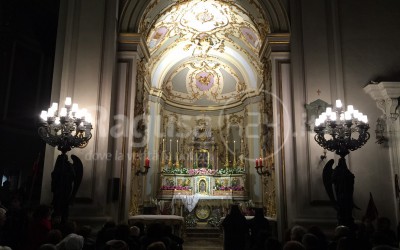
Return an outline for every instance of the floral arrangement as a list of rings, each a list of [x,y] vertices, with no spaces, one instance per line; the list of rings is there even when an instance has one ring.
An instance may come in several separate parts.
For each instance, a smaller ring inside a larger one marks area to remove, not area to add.
[[[166,174],[188,174],[188,169],[186,168],[165,168],[163,169],[162,169],[161,173]]]
[[[215,189],[215,190],[228,191],[232,190],[233,191],[243,191],[245,190],[243,186],[225,186],[216,184]]]
[[[217,174],[222,175],[240,174],[244,174],[245,172],[244,168],[225,168],[223,169],[219,169],[217,172]]]
[[[216,170],[204,168],[200,168],[196,169],[191,169],[187,172],[191,175],[214,175],[216,172]]]
[[[192,188],[193,187],[187,186],[169,186],[163,185],[161,188],[161,190],[191,190]]]

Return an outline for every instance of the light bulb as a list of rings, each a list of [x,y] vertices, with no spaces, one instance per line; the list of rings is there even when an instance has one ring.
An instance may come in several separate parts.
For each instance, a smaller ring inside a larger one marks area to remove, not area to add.
[[[353,105],[348,105],[347,107],[347,111],[352,112],[354,111],[354,109]]]
[[[53,102],[51,108],[55,109],[53,110],[58,110],[58,103],[57,102]]]
[[[40,116],[41,119],[45,121],[47,120],[47,111],[43,110],[42,109]]]
[[[54,117],[55,112],[53,108],[52,107],[48,109],[47,114],[48,117]]]
[[[72,103],[71,97],[66,97],[65,102],[65,106],[70,106]]]
[[[60,123],[60,118],[58,117],[56,117],[55,122],[56,125],[59,125]]]
[[[73,103],[72,107],[71,111],[72,109],[72,112],[77,112],[79,110],[78,105],[77,103]]]
[[[337,99],[339,100],[336,100],[336,107],[338,108],[342,108],[342,104],[341,100]]]
[[[65,108],[61,108],[60,112],[60,116],[62,117],[66,117],[67,115],[67,109]]]

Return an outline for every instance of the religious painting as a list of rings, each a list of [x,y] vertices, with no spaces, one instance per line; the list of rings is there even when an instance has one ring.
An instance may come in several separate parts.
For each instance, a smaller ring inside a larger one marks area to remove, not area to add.
[[[196,193],[207,195],[209,194],[209,186],[210,182],[209,177],[205,176],[198,176],[200,177],[196,177]]]
[[[161,26],[163,27],[160,27],[156,30],[152,32],[151,36],[150,34],[149,44],[148,44],[150,49],[152,49],[156,47],[164,38],[164,37],[168,30],[167,27]]]
[[[189,178],[186,177],[182,178],[177,178],[177,186],[180,187],[190,187],[191,185],[191,179]]]
[[[206,168],[208,167],[209,155],[208,150],[201,150],[197,153],[198,155],[197,164],[198,168]]]
[[[260,44],[260,41],[258,37],[254,31],[251,28],[247,27],[241,27],[240,29],[242,34],[247,42],[254,48],[258,48]]]

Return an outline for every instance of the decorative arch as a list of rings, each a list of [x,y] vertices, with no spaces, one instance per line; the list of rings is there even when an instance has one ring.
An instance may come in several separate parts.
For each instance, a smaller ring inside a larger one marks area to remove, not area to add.
[[[119,31],[126,33],[139,33],[139,25],[141,17],[143,16],[146,9],[152,5],[157,5],[159,1],[157,0],[120,0],[119,19]],[[287,33],[290,29],[290,25],[288,17],[286,8],[282,2],[282,0],[270,0],[266,1],[254,1],[264,12],[266,18],[270,25],[270,29],[271,33]],[[177,0],[182,2],[186,0],[184,0]],[[245,2],[243,1],[237,1],[240,2]]]

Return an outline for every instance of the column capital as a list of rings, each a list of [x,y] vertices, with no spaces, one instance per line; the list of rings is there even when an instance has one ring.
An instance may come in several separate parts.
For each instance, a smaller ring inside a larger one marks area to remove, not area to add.
[[[364,91],[372,97],[376,102],[378,107],[383,113],[386,117],[388,119],[395,121],[399,118],[400,90],[400,82],[380,82],[378,83],[372,82],[364,87]]]

